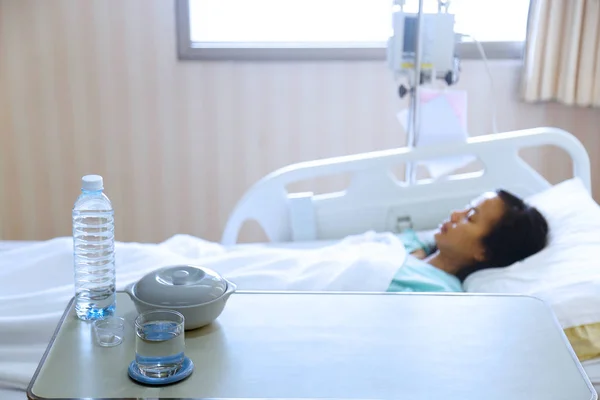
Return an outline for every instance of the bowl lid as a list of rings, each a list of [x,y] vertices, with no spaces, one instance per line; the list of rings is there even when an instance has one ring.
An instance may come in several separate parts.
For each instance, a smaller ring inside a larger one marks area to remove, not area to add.
[[[144,302],[156,305],[171,307],[200,305],[221,297],[227,291],[227,281],[216,272],[207,268],[188,265],[180,265],[160,268],[142,277],[135,285],[133,290],[135,297]]]

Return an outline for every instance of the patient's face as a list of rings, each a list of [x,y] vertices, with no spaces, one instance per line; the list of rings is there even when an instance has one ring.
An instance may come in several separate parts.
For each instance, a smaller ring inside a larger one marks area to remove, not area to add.
[[[487,193],[472,201],[470,205],[463,210],[453,212],[448,220],[444,221],[435,237],[437,247],[441,254],[450,259],[457,265],[468,265],[485,260],[485,249],[481,241],[501,219],[505,211],[504,202],[494,193]]]

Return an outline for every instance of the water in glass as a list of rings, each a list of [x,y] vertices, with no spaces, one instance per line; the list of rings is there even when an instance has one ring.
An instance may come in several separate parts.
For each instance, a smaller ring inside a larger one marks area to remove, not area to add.
[[[140,372],[147,377],[162,378],[175,374],[182,366],[184,359],[185,342],[184,335],[184,319],[180,313],[164,310],[166,311],[151,311],[140,314],[136,320],[135,326],[136,334],[136,351],[135,360]]]

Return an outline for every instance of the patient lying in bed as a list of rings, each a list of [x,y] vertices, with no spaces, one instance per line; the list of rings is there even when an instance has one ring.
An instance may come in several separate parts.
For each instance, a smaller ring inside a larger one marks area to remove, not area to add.
[[[449,219],[441,224],[434,238],[434,243],[420,243],[413,231],[407,231],[402,234],[402,239],[411,255],[396,274],[387,291],[444,292],[462,292],[462,282],[470,274],[481,269],[505,267],[531,256],[545,247],[548,234],[548,226],[546,220],[537,209],[529,206],[513,194],[500,190],[477,197],[466,209],[452,213]]]

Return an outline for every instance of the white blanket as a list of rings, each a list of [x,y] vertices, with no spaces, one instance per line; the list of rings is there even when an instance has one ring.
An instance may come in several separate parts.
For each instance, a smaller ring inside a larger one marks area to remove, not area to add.
[[[326,247],[310,250],[297,250],[280,248],[250,247],[228,250],[219,245],[186,235],[178,235],[160,244],[116,243],[117,289],[121,290],[128,284],[137,280],[147,273],[162,266],[180,264],[195,264],[212,268],[237,284],[239,290],[375,291],[385,291],[398,268],[402,265],[406,257],[406,252],[401,241],[392,234],[368,233],[351,237]],[[0,252],[0,387],[26,388],[66,306],[73,295],[72,238],[58,238],[52,240],[6,251]]]

